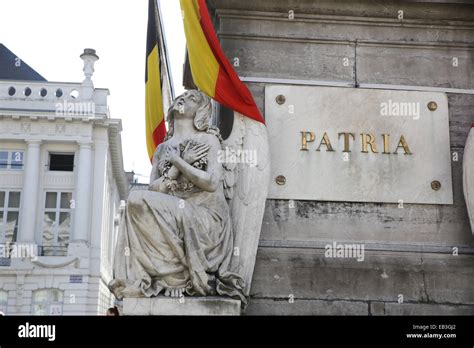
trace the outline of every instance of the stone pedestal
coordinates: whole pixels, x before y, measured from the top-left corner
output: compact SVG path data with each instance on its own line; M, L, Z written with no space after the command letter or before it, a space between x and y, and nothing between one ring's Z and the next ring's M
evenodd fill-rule
M241 301L228 298L218 297L197 297L171 298L162 296L151 298L124 298L123 303L123 315L194 315L198 316L203 315L240 315Z

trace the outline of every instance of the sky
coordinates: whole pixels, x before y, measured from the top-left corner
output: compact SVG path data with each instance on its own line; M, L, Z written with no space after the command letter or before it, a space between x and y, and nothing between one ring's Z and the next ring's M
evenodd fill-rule
M84 78L82 69L83 63L79 57L85 48L94 48L100 58L95 67L93 81L96 88L106 88L110 89L109 104L111 117L121 119L123 128L122 135L124 166L126 171L134 170L140 182L147 182L151 168L146 149L144 111L146 34L148 11L148 0L10 0L0 0L0 42L49 81L64 82L81 82ZM167 41L173 79L176 95L182 94L182 70L185 53L185 41L179 0L160 0Z

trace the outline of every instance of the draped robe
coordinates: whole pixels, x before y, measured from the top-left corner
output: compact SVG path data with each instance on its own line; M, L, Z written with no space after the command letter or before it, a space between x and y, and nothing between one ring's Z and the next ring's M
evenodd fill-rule
M225 295L238 298L245 303L245 298L242 293L244 282L239 275L230 271L230 263L233 252L233 238L232 223L227 202L225 198L222 178L215 192L202 191L181 175L174 183L179 188L166 194L147 190L131 191L120 226L114 261L114 278L139 288L144 296L150 297L158 295L164 289L184 289L188 295ZM165 175L168 168L164 159L164 154L168 145L166 141L157 150L156 154L161 175ZM186 192L179 191L184 187Z

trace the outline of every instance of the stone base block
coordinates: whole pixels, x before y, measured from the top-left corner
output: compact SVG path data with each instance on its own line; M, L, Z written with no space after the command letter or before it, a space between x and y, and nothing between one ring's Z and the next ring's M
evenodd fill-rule
M124 298L123 303L123 315L193 315L197 316L204 315L215 315L219 316L240 315L241 301L228 298L218 297L184 297L179 299L160 296L152 298Z

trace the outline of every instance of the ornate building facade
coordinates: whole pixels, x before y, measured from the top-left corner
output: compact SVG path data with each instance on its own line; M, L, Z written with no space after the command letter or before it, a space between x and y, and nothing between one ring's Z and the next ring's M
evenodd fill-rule
M123 165L121 142L121 121L110 117L107 102L108 90L94 87L91 79L94 69L94 63L98 58L94 50L86 49L82 55L85 78L82 83L49 82L0 44L0 57L2 64L0 71L0 245L0 311L14 315L93 315L102 314L114 302L106 285L111 277L112 247L117 231L121 208L128 193L128 187Z

